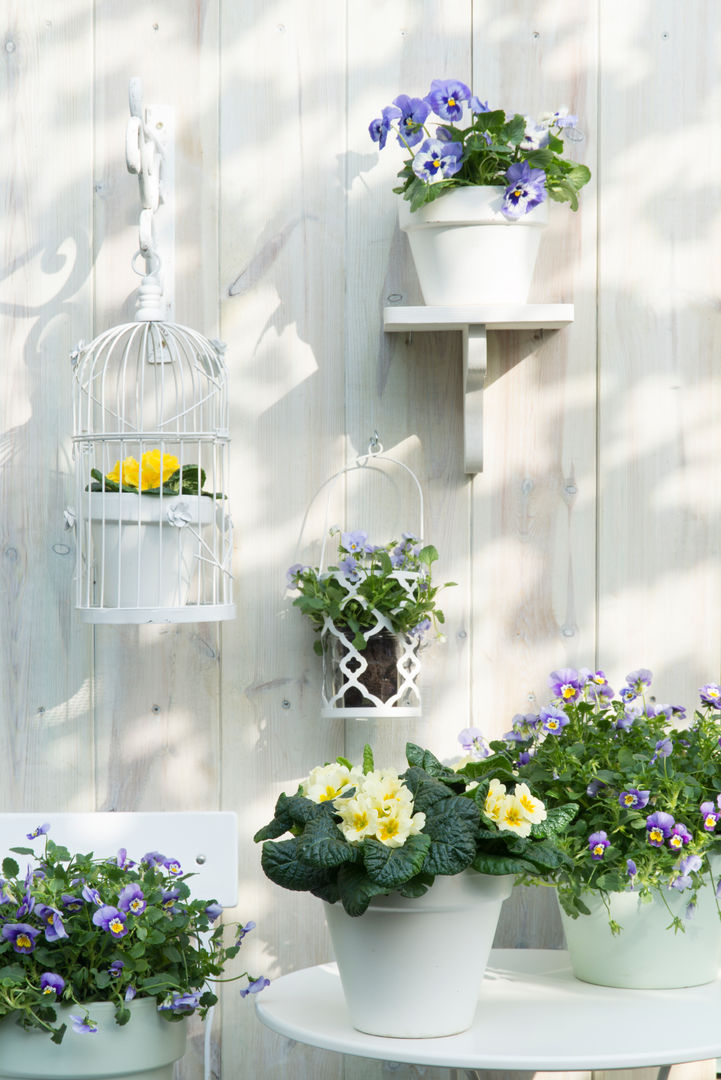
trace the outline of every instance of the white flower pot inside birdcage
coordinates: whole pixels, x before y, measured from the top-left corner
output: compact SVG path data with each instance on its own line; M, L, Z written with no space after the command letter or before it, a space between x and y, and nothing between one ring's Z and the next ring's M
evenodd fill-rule
M216 500L206 496L182 495L167 497L130 492L95 492L89 495L92 548L95 578L95 607L112 609L161 609L182 607L188 603L194 588L197 594L200 563L205 560L213 545L206 538L216 519Z
M374 609L375 626L365 633L366 647L358 650L353 643L353 634L343 627L337 627L330 618L326 617L321 637L323 652L322 713L323 717L346 717L363 718L403 716L415 717L421 715L421 701L418 680L421 665L418 656L419 640L409 635L394 633L388 620Z

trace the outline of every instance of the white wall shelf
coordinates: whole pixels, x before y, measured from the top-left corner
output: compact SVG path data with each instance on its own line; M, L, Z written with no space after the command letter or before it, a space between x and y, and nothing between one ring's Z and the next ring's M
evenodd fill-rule
M495 331L529 329L559 329L571 323L574 318L573 304L489 304L474 306L450 307L424 306L400 307L384 307L384 328L385 332L406 333L418 331L461 331L463 343L464 389L464 452L465 472L474 474L483 470L483 395L487 366L487 330Z

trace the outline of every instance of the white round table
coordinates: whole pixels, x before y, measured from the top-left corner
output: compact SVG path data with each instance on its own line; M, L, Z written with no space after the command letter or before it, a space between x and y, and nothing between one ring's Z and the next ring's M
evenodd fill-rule
M300 1042L336 1052L389 1061L470 1069L569 1071L664 1066L721 1057L721 981L682 990L622 990L589 985L574 978L564 950L492 950L472 1028L452 1037L407 1040L372 1036L356 1031L350 1024L335 963L323 964L280 977L255 1001L258 1018L273 1031ZM384 989L391 994L402 991L402 972L397 987Z

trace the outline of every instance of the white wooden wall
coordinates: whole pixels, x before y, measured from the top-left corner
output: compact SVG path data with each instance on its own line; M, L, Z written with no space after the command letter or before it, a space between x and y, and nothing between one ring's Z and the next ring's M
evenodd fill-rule
M274 799L317 763L372 738L385 760L400 763L407 736L451 755L458 730L474 721L492 735L545 697L547 673L556 666L598 664L616 681L641 664L655 671L658 698L692 704L701 682L719 678L721 402L719 370L721 209L721 5L712 0L221 0L4 0L0 8L0 131L2 139L0 447L0 809L110 810L232 808L240 813L241 915L259 924L245 946L250 965L273 976L329 958L319 903L268 887L250 836L268 817ZM63 528L63 508L71 497L71 347L132 316L138 200L122 156L130 76L143 76L146 100L177 108L177 320L227 341L231 381L232 486L239 616L235 623L128 628L83 626L72 613L73 535ZM420 300L405 241L397 232L392 184L400 161L390 147L379 161L366 125L399 92L423 94L433 77L460 76L493 105L534 113L567 103L587 136L578 151L594 173L577 216L557 207L543 247L534 299L575 303L576 322L565 331L495 335L490 347L484 473L471 480L462 469L460 334L383 335L381 311L389 296ZM461 583L447 594L448 641L427 656L423 721L360 727L320 720L313 637L284 597L284 569L298 558L315 559L322 518L313 499L325 479L364 449L375 428L386 447L419 473L427 499L427 536L442 552L441 577ZM348 1080L386 1075L387 1068L301 1047L268 1033L232 987L224 996L222 1075ZM415 520L412 498L399 481L341 491L334 515L381 538ZM553 913L523 896L515 900L499 932L503 944L559 944ZM202 1041L197 1033L178 1076L200 1080Z

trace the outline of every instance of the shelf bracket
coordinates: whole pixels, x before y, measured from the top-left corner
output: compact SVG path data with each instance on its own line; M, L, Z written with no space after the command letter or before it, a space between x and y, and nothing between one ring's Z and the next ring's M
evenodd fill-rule
M487 370L487 340L485 324L469 324L462 327L464 388L464 450L465 472L470 473L482 472L483 467L483 394Z
M384 331L409 334L415 331L461 331L463 348L464 421L464 465L466 474L475 474L483 470L483 398L487 369L487 330L560 329L574 320L574 309L572 304L525 304L511 303L456 307L421 306L411 307L392 306L384 308Z

